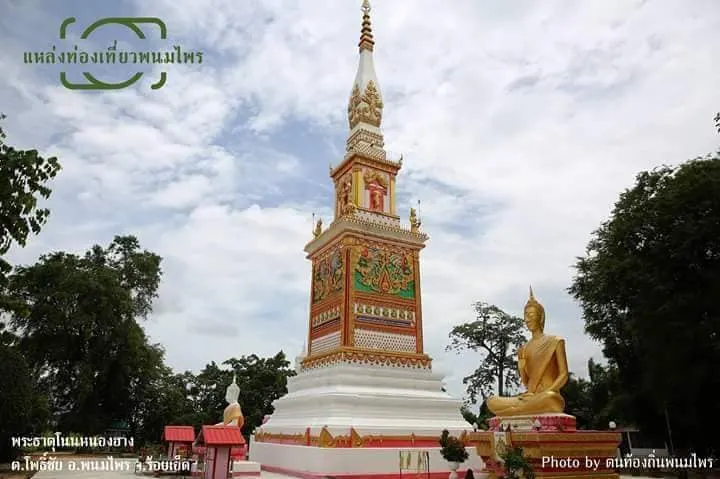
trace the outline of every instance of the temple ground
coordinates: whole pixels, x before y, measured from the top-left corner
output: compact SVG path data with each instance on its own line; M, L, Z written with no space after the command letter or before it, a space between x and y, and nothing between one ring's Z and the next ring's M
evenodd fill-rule
M118 459L128 464L126 470L106 471L99 470L97 471L71 471L67 468L70 460L63 460L63 466L62 471L39 471L33 475L33 479L61 479L65 478L100 479L128 479L131 477L153 477L137 475L134 472L135 459ZM289 476L275 473L263 472L260 479L294 479ZM22 473L14 473L0 472L0 479L19 479L27 476ZM650 479L649 477L643 476L638 476L622 475L620 479ZM163 477L174 477L172 476L160 476ZM182 476L173 476L176 477L184 477ZM76 461L80 461L79 457Z
M134 477L138 479L144 477L151 478L154 476L148 475L134 474L135 459L119 459L115 462L122 462L128 467L123 467L124 470L110 470L82 471L78 470L72 471L68 470L68 465L71 460L66 458L63 462L63 466L61 471L39 471L31 477L34 479L61 479L65 478L100 479L128 479ZM290 479L289 476L274 473L262 472L261 479ZM88 458L79 458L75 460L76 466L80 460L90 459ZM159 476L168 478L177 477L190 477L188 476ZM24 476L20 475L18 478Z

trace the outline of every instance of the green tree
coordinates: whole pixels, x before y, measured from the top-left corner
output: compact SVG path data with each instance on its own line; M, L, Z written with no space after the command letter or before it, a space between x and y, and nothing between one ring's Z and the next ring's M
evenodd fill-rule
M148 408L145 430L154 437L159 438L165 424L193 425L197 429L203 425L219 423L223 418L223 412L227 404L225 400L226 390L235 374L240 391L238 401L242 408L245 421L242 434L249 436L256 427L260 426L265 415L272 414L274 401L287 393L287 378L295 375L285 355L282 351L269 358L261 358L256 355L244 356L228 359L220 365L214 362L207 364L199 374L188 372L174 376L168 372L157 382L155 399Z
M4 277L10 270L10 266L3 258L14 242L23 247L31 233L37 234L47 219L50 212L47 208L38 208L38 199L48 199L52 191L46 184L55 177L60 169L60 165L55 157L47 158L40 156L37 150L18 150L5 143L6 135L0 127L0 288L6 283ZM5 309L10 306L3 302L0 294L0 309ZM0 120L5 119L4 115L0 114Z
M12 300L25 305L24 309L11 314L10 324L18 335L17 347L23 352L35 377L41 378L40 388L47 393L56 424L60 430L87 433L100 433L113 421L131 421L137 403L162 366L163 351L159 346L148 344L144 331L137 321L149 314L160 280L160 257L142 249L135 237L116 237L106 249L96 245L83 256L59 252L42 256L36 264L17 268L9 278L7 291Z
M563 388L561 393L565 401L565 412L576 417L577 429L589 429L593 416L592 406L590 396L590 382L586 379L577 377L574 373L570 373L567 384Z
M617 368L612 364L605 366L594 362L592 358L588 361L588 379L579 378L572 374L562 392L566 402L565 412L576 417L578 429L607 429L610 420L620 424L630 425L634 424L634 418L628 414L628 398L619 384Z
M517 350L526 340L523 333L524 327L522 318L513 316L503 311L496 306L481 302L476 302L474 306L476 317L474 321L455 326L450 333L450 345L446 348L458 352L469 350L482 353L481 363L473 373L463 379L463 383L467 385L467 392L471 403L475 403L478 396L482 396L483 402L491 393L495 385L500 395L504 395L507 389L519 386L519 380L516 355Z
M189 379L188 389L195 413L195 425L199 427L204 424L215 424L222 420L224 410L227 405L225 398L227 386L232 382L232 369L222 367L213 361L205 366L200 373ZM240 389L239 401L245 415L246 406L243 402L243 389L238 382ZM227 366L227 360L221 364Z
M720 360L720 203L720 155L689 161L675 168L665 167L640 173L634 186L620 195L610 218L594 232L586 253L576 264L577 274L569 290L582 305L587 333L602 342L605 355L617 370L615 378L629 410L642 430L662 444L670 423L673 443L683 449L693 447L698 454L720 449L715 431L720 425L720 402L712 391L720 390L720 379L713 366Z
M296 374L283 351L281 351L272 357L266 358L261 358L253 354L249 356L243 356L237 359L233 358L223 362L231 367L237 377L237 382L240 388L240 402L245 417L244 434L248 437L256 427L260 426L265 415L271 414L274 410L272 403L287 393L287 379Z
M14 435L20 435L26 432L32 416L32 380L28 366L21 353L11 346L0 344L0 388L0 462L5 462L13 459L17 451L12 447L10 439Z
M199 418L189 394L189 385L194 381L194 375L190 372L179 374L174 373L170 368L164 366L157 371L157 375L146 384L146 389L143 394L136 397L134 416L135 436L138 445L142 445L160 442L165 425L192 425L198 428L203 423L203 418Z
M464 404L461 408L461 413L466 421L475 426L477 425L479 429L486 430L488 427L488 419L493 416L487 408L486 403L482 402L479 408L478 414L475 414L470 408L470 404Z
M478 420L478 416L472 411L470 409L466 403L465 405L461 406L460 411L463 417L469 424L473 425L473 426L477 424Z
M6 143L6 135L0 127L0 312L20 311L24 303L11 299L7 293L8 280L6 275L13 269L4 257L14 243L23 247L31 233L38 233L50 214L48 208L38 208L38 200L49 198L51 191L47 185L58 173L60 166L56 158L44 158L35 150L18 150ZM24 432L33 425L38 426L43 416L43 396L34 394L37 383L36 377L30 375L26 360L16 346L17 336L0 320L0 375L3 379L0 385L0 463L15 454L10 442L10 434ZM0 120L5 119L4 115L0 114Z

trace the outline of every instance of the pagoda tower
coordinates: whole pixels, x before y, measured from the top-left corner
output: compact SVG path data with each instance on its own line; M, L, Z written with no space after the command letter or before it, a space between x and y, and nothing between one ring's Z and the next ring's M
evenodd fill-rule
M368 0L363 0L358 69L347 106L349 129L343 160L329 171L335 188L333 221L324 231L319 221L305 250L312 265L312 275L306 349L296 363L298 375L288 379L288 394L275 402L275 413L257 430L251 442L250 458L267 470L305 476L368 477L398 474L399 451L430 451L430 471L448 474L448 464L439 455L438 440L443 428L459 436L472 427L460 414L461 403L442 390L442 376L432 372L430 358L424 351L419 255L429 237L421 231L417 213L411 208L408 226L403 225L397 211L396 181L403 162L387 159L381 127L384 105L373 61L374 40ZM469 449L472 465L479 465L474 450Z

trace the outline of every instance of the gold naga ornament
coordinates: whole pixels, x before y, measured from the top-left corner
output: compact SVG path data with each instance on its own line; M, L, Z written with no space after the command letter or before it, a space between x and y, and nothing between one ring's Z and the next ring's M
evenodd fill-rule
M496 415L502 417L553 413L562 414L566 403L560 393L561 388L567 383L569 377L564 338L544 334L545 316L545 309L535 298L531 287L529 297L524 309L524 322L533 337L518 350L518 369L523 385L527 388L527 392L511 397L491 396L487 401L487 408Z
M417 215L416 209L411 207L410 210L409 216L409 220L412 232L418 232L421 225L421 221L419 219Z

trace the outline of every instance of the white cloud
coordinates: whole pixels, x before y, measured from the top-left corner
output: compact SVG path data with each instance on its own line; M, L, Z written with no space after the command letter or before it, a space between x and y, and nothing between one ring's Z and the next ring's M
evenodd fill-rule
M607 216L619 192L632 183L635 173L662 163L676 163L716 148L711 119L720 102L717 84L720 34L713 22L716 6L712 0L636 2L493 2L419 0L415 2L377 2L373 10L377 69L386 102L384 124L387 149L406 155L399 186L405 212L416 199L422 199L423 226L432 238L422 256L426 348L450 377L451 391L461 393L459 379L476 367L475 357L443 354L450 326L472 318L471 302L482 299L520 314L530 282L548 308L548 330L567 337L571 369L584 375L586 358L599 355L599 348L584 336L580 311L566 294L575 256L582 254L591 231ZM82 249L123 232L139 234L142 244L165 257L165 275L157 311L147 326L154 339L167 345L169 363L180 369L200 368L207 362L253 352L271 354L282 348L294 356L305 339L310 268L301 249L310 236L312 210L327 216L330 206L325 164L340 161L347 97L356 68L361 2L267 0L257 2L160 0L152 4L181 44L210 53L203 65L171 69L167 86L151 92L147 77L135 88L101 95L64 91L56 81L17 63L23 55L6 49L0 56L0 105L9 116L6 128L12 139L60 156L65 168L56 185L51 224L16 258L27 260L46 249ZM295 147L307 133L319 138L316 152L296 152ZM22 29L14 28L8 45L23 45ZM136 2L135 13L147 14L144 2ZM48 24L49 38L58 26Z

